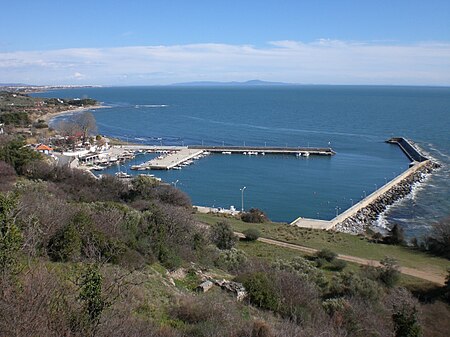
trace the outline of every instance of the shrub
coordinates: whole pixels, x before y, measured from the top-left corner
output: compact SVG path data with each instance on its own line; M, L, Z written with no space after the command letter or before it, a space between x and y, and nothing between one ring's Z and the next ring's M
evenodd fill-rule
M13 184L15 183L16 179L16 173L13 167L4 161L0 159L0 192L10 190Z
M268 217L266 215L263 211L256 208L253 208L246 212L241 215L241 220L245 222L252 223L263 223L269 221Z
M347 265L347 263L345 261L336 259L332 261L329 267L330 270L337 271L342 271Z
M245 239L248 241L256 241L260 236L260 232L258 229L254 228L250 228L244 231L243 232L244 236L245 234Z
M279 303L279 299L272 279L266 273L262 272L253 272L255 273L248 274L241 277L237 280L241 280L244 286L247 291L250 302L255 305L264 309L274 310L275 311L278 307Z
M211 241L220 249L230 249L236 244L237 238L232 229L230 224L226 221L222 221L212 226L210 236L211 234Z
M400 278L399 266L396 260L392 258L388 257L387 257L380 261L380 262L382 266L379 269L380 273L379 276L379 280L385 285L390 288L395 286L398 282Z
M430 236L426 237L424 245L425 249L438 256L442 256L450 260L450 216L442 221L437 223L433 224Z
M3 276L5 272L16 273L19 266L19 253L23 241L23 237L21 232L15 221L15 214L17 211L17 198L12 194L4 194L0 193L0 276Z
M233 248L229 250L221 251L221 252L216 262L216 263L219 267L224 268L231 271L234 271L240 268L243 264L247 262L248 258L244 251Z
M0 159L13 166L16 172L21 172L23 167L32 161L41 158L41 155L29 147L26 147L26 144L24 140L20 138L11 139L6 137L0 137Z
M334 252L330 250L325 248L317 252L316 256L319 258L325 259L326 261L330 262L334 260L337 256L338 255Z
M270 327L266 322L262 321L255 321L253 324L251 333L251 337L273 337L274 335L271 328Z
M326 312L330 315L332 315L337 312L342 311L349 305L346 299L342 298L329 298L331 299L327 299L322 302L322 306Z
M323 271L317 268L313 262L299 256L294 258L290 261L280 260L275 261L272 266L276 270L293 272L298 275L301 279L306 280L315 284L319 287L324 288L327 284L327 280L324 275Z
M382 289L376 281L366 278L362 277L351 272L345 272L341 273L337 273L330 284L330 296L334 297L347 296L358 296L364 299L374 301L378 300L382 293Z
M395 288L389 295L387 298L387 303L391 308L392 316L392 320L394 324L395 337L418 337L422 336L422 329L419 322L419 312L418 314L419 303L413 297L409 291L403 288Z
M400 225L396 224L395 224L389 233L384 239L383 242L388 244L397 245L404 244L405 242L404 237L404 233L403 229Z
M327 262L325 259L321 258L318 258L318 257L314 259L315 264L316 262L316 267L319 268L323 267Z
M450 303L450 267L448 270L447 268L447 273L445 285L443 289L444 300L448 302L446 303Z
M50 240L47 249L48 254L52 260L64 262L77 260L80 257L82 244L80 233L74 224L70 224L59 230Z

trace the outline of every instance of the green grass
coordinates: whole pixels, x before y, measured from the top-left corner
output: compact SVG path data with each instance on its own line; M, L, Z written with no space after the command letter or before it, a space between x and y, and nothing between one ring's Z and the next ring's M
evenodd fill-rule
M409 267L438 274L446 275L446 271L450 266L450 262L445 259L437 257L406 247L373 243L369 241L364 237L341 233L321 230L306 229L279 223L250 224L233 218L226 218L230 223L235 231L241 232L249 228L257 228L260 232L262 237L274 239L317 249L327 248L337 253L349 255L369 259L380 260L387 256L395 258L401 266ZM208 224L213 224L225 218L210 214L196 214L197 219Z
M259 258L267 261L272 262L278 259L290 260L298 256L307 257L308 254L287 248L272 245L257 241L251 242L240 240L237 244L236 248L243 250L248 256ZM436 288L436 284L412 276L401 274L400 278L399 285L407 288L413 291L425 291ZM361 265L347 261L347 264L343 271L350 271L358 273L361 267ZM337 272L327 269L328 263L321 268L329 280Z

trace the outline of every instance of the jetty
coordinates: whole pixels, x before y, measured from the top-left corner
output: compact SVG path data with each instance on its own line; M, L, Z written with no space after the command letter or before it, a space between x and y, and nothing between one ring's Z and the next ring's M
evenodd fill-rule
M199 159L212 153L228 155L235 154L250 155L272 155L276 154L281 155L295 155L299 157L307 157L317 155L323 156L332 155L336 153L330 148L306 147L265 147L243 146L203 146L192 145L188 146L166 146L162 147L154 146L148 146L132 147L135 149L161 153L161 155L143 164L131 166L133 170L165 170L176 169L192 163L192 160ZM127 148L132 149L128 145Z
M433 162L422 154L412 141L402 137L395 137L385 142L398 145L407 156L412 161L408 169L348 209L331 220L325 220L311 219L299 217L292 222L291 225L308 228L331 230L335 230L352 234L361 234L387 207L411 192L413 184L423 179L424 175L439 167L439 164Z
M311 147L273 147L237 146L197 146L189 146L190 149L201 149L212 153L233 154L248 154L252 155L279 154L291 154L300 156L319 155L333 155L336 153L331 148Z

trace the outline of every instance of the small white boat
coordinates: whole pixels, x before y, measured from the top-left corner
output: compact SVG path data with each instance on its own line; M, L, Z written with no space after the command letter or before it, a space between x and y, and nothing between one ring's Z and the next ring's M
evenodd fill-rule
M106 168L101 166L95 165L97 166L92 166L92 167L91 169L95 171L100 171Z
M138 176L145 177L152 177L153 179L154 175L152 174L138 174Z
M114 175L118 178L130 178L133 176L124 172L118 172Z
M233 154L229 151L223 151L222 154L229 155Z
M310 153L309 152L306 152L302 153L302 156L305 157L309 157L310 155Z

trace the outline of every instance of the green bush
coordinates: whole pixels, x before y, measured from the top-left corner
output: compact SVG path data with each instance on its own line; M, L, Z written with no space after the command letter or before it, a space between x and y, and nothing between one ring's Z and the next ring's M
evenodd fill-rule
M416 307L411 311L405 310L401 310L393 314L392 317L394 323L395 335L397 337L419 337L423 336L422 333L422 329L418 321L418 313Z
M269 221L268 217L267 216L263 211L256 208L253 208L246 212L241 215L241 220L245 222L252 223L263 223Z
M16 172L21 172L23 167L32 161L41 158L41 155L37 152L26 146L26 144L24 140L20 138L15 138L15 139L4 141L0 140L0 159L13 166Z
M325 259L321 258L315 258L314 262L316 263L316 267L319 268L320 268L326 265L327 261Z
M329 295L331 297L354 296L358 296L364 299L375 301L379 299L382 293L382 289L379 284L375 281L364 277L359 276L352 272L344 272L342 273L337 273L330 284Z
M236 244L237 238L233 231L231 225L226 221L222 221L212 226L210 236L211 234L211 241L220 249L230 249Z
M4 275L5 272L14 273L19 269L19 253L22 246L23 238L21 231L15 222L15 214L17 211L17 200L15 195L11 194L6 194L0 193L0 274Z
M28 114L25 112L12 112L10 113L4 113L0 115L0 122L6 124L6 125L23 126L30 124L30 120Z
M337 271L342 271L347 265L347 263L345 261L336 259L332 261L329 267L330 270Z
M298 275L303 279L313 283L321 288L325 288L328 283L323 271L317 268L314 262L306 259L302 257L298 256L289 261L281 260L277 260L273 263L272 267L276 270L292 272Z
M239 269L243 264L247 262L248 258L244 251L233 248L229 249L231 250L227 250L221 251L221 252L216 262L216 264L218 267L226 269L232 271Z
M329 262L332 262L337 256L338 255L334 252L330 250L325 248L317 252L316 256L319 258L322 258Z
M251 303L255 305L264 309L274 310L274 311L278 309L279 301L275 287L273 282L266 273L262 272L256 272L242 276L240 279L248 294L249 299Z
M394 287L398 282L400 278L399 266L396 260L392 258L388 257L387 257L380 261L382 267L379 268L379 281L381 281L386 287L390 288Z
M47 249L48 254L50 258L54 261L66 262L67 261L75 261L79 259L81 255L82 240L81 239L80 233L74 224L69 224L58 231L50 240Z
M260 236L260 232L258 229L254 228L250 228L244 231L243 232L244 236L245 234L245 239L248 241L256 241Z

